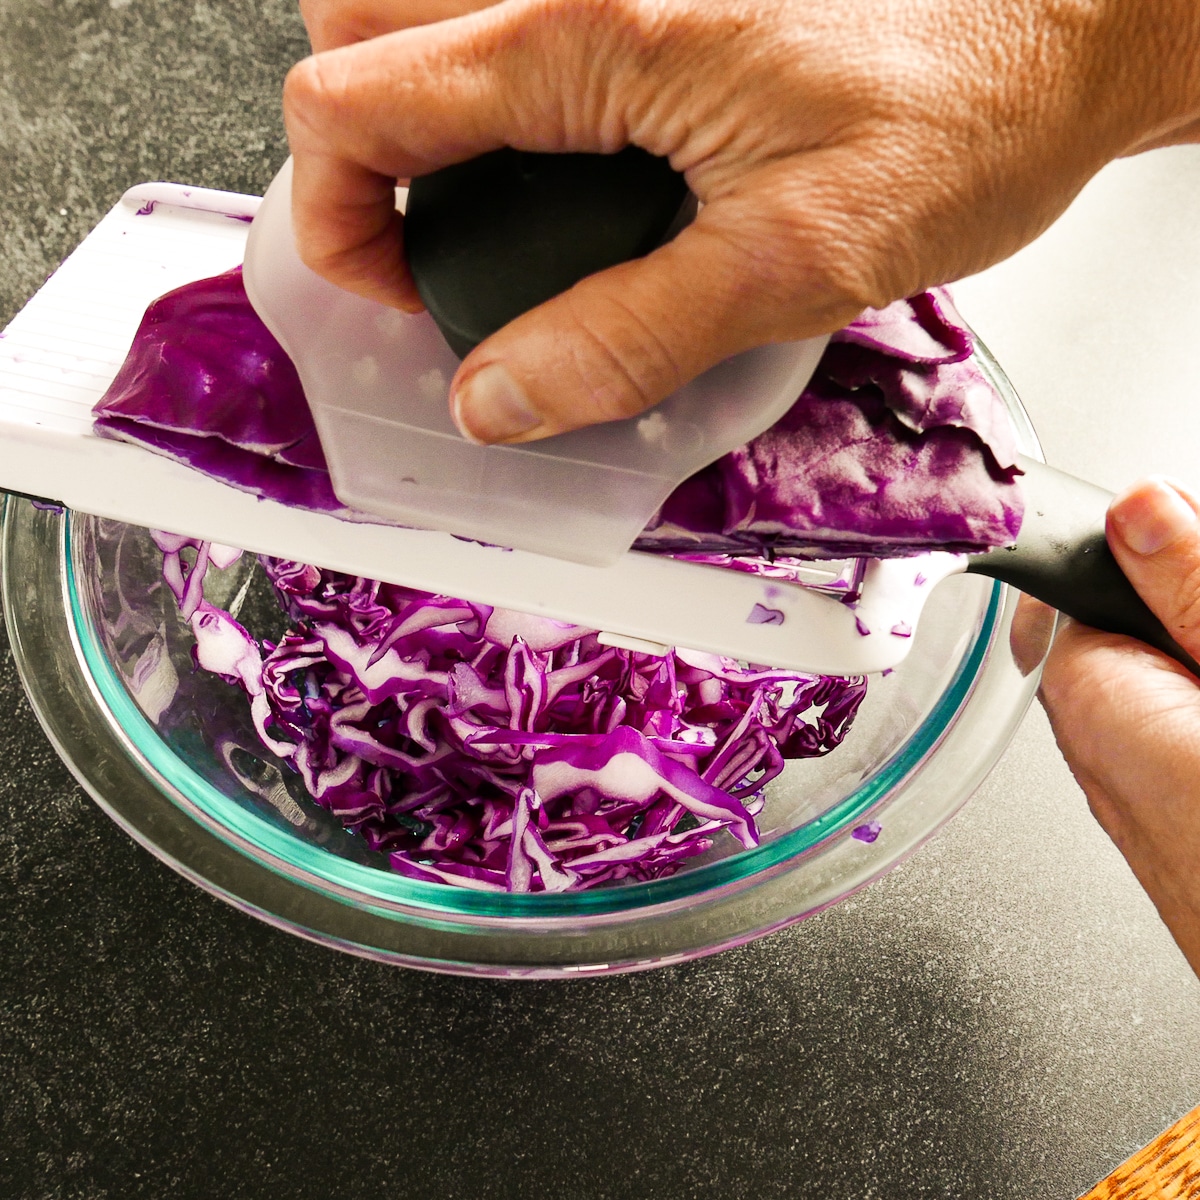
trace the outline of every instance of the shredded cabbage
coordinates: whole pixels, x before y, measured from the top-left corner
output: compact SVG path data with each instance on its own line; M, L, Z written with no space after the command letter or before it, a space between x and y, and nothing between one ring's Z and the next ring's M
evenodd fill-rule
M764 790L789 759L824 755L845 738L866 691L866 682L747 667L714 655L680 649L660 656L601 646L595 633L575 626L280 560L261 561L292 624L276 644L258 641L230 615L202 599L207 564L229 565L236 551L156 532L165 577L195 635L194 662L244 691L262 744L296 770L310 795L407 877L495 891L564 891L664 877L727 834L742 848L757 845Z

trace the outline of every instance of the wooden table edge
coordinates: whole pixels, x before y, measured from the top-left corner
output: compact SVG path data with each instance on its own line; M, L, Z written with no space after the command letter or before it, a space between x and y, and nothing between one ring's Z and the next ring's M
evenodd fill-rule
M1146 1146L1133 1155L1078 1200L1200 1200L1200 1106L1185 1115Z

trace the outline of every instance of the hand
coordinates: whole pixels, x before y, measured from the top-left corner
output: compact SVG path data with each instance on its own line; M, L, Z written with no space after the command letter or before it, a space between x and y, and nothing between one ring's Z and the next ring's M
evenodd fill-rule
M1124 855L1194 969L1200 975L1200 682L1177 662L1131 638L1102 633L1066 619L1045 665L1040 695L1061 748L1096 817ZM1200 650L1200 504L1176 485L1152 478L1135 485L1115 500L1109 510L1108 541L1125 574L1180 644L1197 658Z
M498 331L463 361L450 397L463 432L483 441L522 441L642 411L715 362L751 346L833 331L863 310L980 269L1012 253L1052 222L1094 172L1114 156L1200 133L1200 9L1189 0L858 0L506 0L491 7L474 0L307 0L304 12L319 53L294 67L284 90L285 117L295 161L294 216L300 254L310 266L344 287L411 311L421 307L402 254L402 220L392 211L394 183L508 144L523 150L612 152L631 142L671 159L703 203L699 218L675 240L639 261L600 273Z

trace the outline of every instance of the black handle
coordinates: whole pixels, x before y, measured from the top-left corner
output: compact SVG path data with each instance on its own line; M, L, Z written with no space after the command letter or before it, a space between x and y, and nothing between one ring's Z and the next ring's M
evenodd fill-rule
M502 149L412 180L405 216L405 246L410 268L422 299L453 350L461 356L512 319L564 291L588 275L650 252L680 230L695 215L696 203L684 179L664 160L631 145L614 154L541 154Z
M1034 460L1021 459L1026 510L1016 546L970 557L967 569L1010 584L1078 620L1100 630L1133 636L1173 657L1199 677L1199 664L1175 641L1125 577L1107 544L1104 519L1113 494Z

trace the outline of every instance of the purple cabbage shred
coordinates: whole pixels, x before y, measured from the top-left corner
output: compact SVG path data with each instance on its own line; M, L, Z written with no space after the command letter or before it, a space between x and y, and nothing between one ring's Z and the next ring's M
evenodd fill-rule
M781 625L785 623L785 615L781 610L775 609L756 603L747 619L747 623L754 624L768 624Z
M877 821L871 821L855 827L851 832L852 837L864 843L871 844L877 840L882 831L882 825Z
M521 892L562 891L663 878L728 834L742 848L757 845L765 789L789 759L823 756L846 737L866 690L866 682L742 666L730 659L682 649L660 656L601 646L595 633L578 627L281 560L261 559L291 624L278 643L259 642L231 616L205 601L201 590L207 565L229 565L236 551L155 532L164 560L164 577L194 631L196 668L218 674L244 692L263 745L298 773L310 796L406 877L487 890Z
M731 660L679 649L660 656L601 646L590 630L272 558L261 560L292 623L278 643L262 642L202 595L206 569L230 565L240 552L193 539L155 533L166 581L195 636L194 662L243 689L261 742L298 773L311 797L410 878L495 891L561 891L662 878L727 834L743 847L757 845L764 790L788 759L825 755L845 737L865 693L866 682L742 666ZM972 335L940 289L865 313L833 338L810 384L778 425L680 484L634 546L790 582L803 578L803 559L911 554L930 549L973 551L1014 542L1023 511L1013 429L1002 399L978 364ZM95 409L95 432L140 444L259 497L352 520L375 520L338 501L295 368L248 303L239 269L170 292L148 308L124 365ZM852 571L822 585L853 602L859 576ZM783 613L757 604L747 620L773 623ZM854 838L872 843L881 827L872 821L851 830Z

